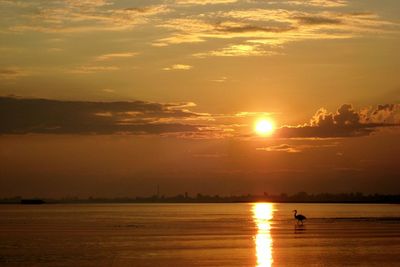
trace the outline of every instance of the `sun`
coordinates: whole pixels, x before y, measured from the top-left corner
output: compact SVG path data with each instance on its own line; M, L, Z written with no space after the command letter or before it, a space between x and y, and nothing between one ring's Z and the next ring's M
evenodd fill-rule
M259 119L255 124L255 128L254 128L256 133L262 136L266 136L271 135L274 131L275 130L275 126L273 121L269 119Z

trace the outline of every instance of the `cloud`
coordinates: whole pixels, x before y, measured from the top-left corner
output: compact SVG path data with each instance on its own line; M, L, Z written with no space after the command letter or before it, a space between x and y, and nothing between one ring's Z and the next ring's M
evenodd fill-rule
M278 2L282 4L297 5L311 6L320 7L343 7L348 5L348 1L346 0L294 0L290 1L286 1Z
M399 121L388 123L383 120L378 120L372 115L381 110L383 106L377 106L379 107L368 116L364 111L355 111L351 104L343 104L336 112L332 113L323 108L319 109L311 119L310 122L303 125L295 126L285 126L277 130L276 135L282 138L326 138L349 137L367 136L383 127L387 127L400 126ZM385 111L390 111L392 117L397 116L394 109ZM373 120L373 122L368 122Z
M194 112L190 109L196 106L193 102L177 103L159 103L140 101L101 102L91 101L69 101L42 99L35 99L12 97L0 97L0 134L26 134L30 133L55 134L144 134L172 135L180 138L200 139L236 138L241 139L253 138L253 120L263 115L273 116L273 113L257 112L243 112L232 114L215 114ZM295 138L329 138L365 136L385 127L400 126L400 110L399 105L382 105L366 110L356 111L348 104L344 104L335 112L331 113L323 109L318 110L308 123L295 126L284 126L278 129L272 138L277 140ZM281 144L257 149L269 152L280 152L297 153L307 149L321 146ZM333 144L322 144L327 147Z
M258 148L255 149L259 151L276 152L280 152L293 153L297 153L301 152L301 150L287 144L283 144L279 145L273 146Z
M369 108L362 110L361 114L360 115L362 120L367 123L371 122L380 123L378 122L391 123L396 123L400 122L400 104L386 104L382 105L379 105L375 108Z
M65 2L74 7L81 8L88 8L99 7L111 5L113 4L108 0L65 0Z
M190 110L196 104L191 102L179 103L158 103L139 101L102 102L88 101L67 101L43 99L31 99L12 97L0 97L0 119L2 123L0 127L0 134L26 134L30 133L65 134L155 134L172 136L191 139L205 139L240 138L248 127L248 121L264 113L250 112L243 112L236 114L214 114L194 112Z
M325 16L315 15L300 15L293 18L297 20L298 20L300 24L307 25L321 25L328 24L326 25L333 24L342 24L343 22L342 20L338 18L334 18Z
M119 70L119 67L115 66L104 66L86 65L82 65L68 71L68 72L78 74L89 74L101 72L106 72Z
M286 144L286 143L264 147L260 147L255 149L259 151L274 152L296 153L299 153L305 151L323 149L332 148L336 148L339 144L338 142L328 143L325 142L327 141L320 141L323 143L316 143L313 139L312 143L300 144Z
M66 1L31 1L28 5L21 1L13 1L21 4L10 4L12 1L5 1L7 10L5 20L10 22L4 28L11 32L78 33L87 32L110 31L127 31L141 26L152 27L151 44L156 47L203 42L207 42L206 50L198 50L189 52L197 57L220 56L266 56L282 54L280 51L286 43L308 40L354 38L374 34L391 34L399 29L397 22L386 21L376 14L364 12L347 12L339 7L347 6L349 1L339 0L258 1L254 0L241 1L233 0L181 0L161 1L168 4L158 4L131 6L126 3L116 3L104 0L70 0ZM97 60L101 61L133 56L126 53L113 53L99 56ZM198 5L213 5L212 8L206 6L198 7Z
M240 45L231 45L227 47L218 50L208 51L210 52L200 53L194 54L195 57L199 57L201 58L209 56L227 57L248 56L259 56L274 55L278 54L278 52L272 51L268 51L264 49L263 50L259 44L242 44Z
M157 5L133 7L116 8L111 1L101 0L68 0L66 1L52 1L44 4L41 2L34 2L28 6L14 5L19 8L18 12L12 13L13 19L16 15L18 23L11 25L8 29L12 32L19 32L32 31L48 33L73 33L103 31L120 31L132 29L138 25L146 24L153 20L155 16L170 12L170 10L164 5Z
M187 110L183 108L178 108L186 105L180 104L168 104L145 102L143 101L101 102L65 101L41 99L31 99L7 97L0 97L0 134L26 134L30 133L63 134L158 134L193 132L198 131L198 126L191 124L184 123L186 118L203 116Z
M20 68L10 67L11 68L6 68L0 69L0 80L14 80L20 77L28 76L31 75L31 72L24 70Z
M193 68L191 65L179 64L175 64L173 65L172 65L168 67L163 68L163 70L169 71L172 70L189 70Z
M276 50L283 47L287 42L323 39L343 39L352 38L374 34L390 34L399 30L397 23L384 20L376 14L368 12L335 12L328 10L299 10L276 8L254 8L242 9L232 8L231 10L213 11L181 18L173 18L157 26L169 30L169 36L161 38L153 42L153 46L164 46L189 43L208 42L217 39L224 40L231 39L230 44L224 48L195 53L194 56L235 56L272 55L281 54ZM338 4L343 2L337 1L328 2ZM243 45L245 49L236 49ZM244 50L249 52L241 52Z
M30 7L32 4L28 2L25 1L21 2L23 1L9 0L0 0L0 5L9 6L26 7Z
M225 4L234 3L238 1L236 0L175 0L175 3L179 5L204 5L221 4Z
M115 90L114 89L106 88L101 90L104 92L109 93L115 93Z
M121 58L130 58L135 56L139 54L136 52L124 52L122 53L114 53L104 54L99 56L94 59L97 61L104 61L116 59Z
M267 33L271 32L276 33L288 31L292 30L294 28L288 27L282 27L262 26L248 25L239 23L225 22L226 23L221 23L216 26L215 30L223 32L232 33L242 33L267 32Z
M222 76L221 77L211 80L212 82L223 83L228 81L228 77Z
M112 61L118 59L124 59L133 57L139 54L140 53L132 52L122 52L118 53L111 53L105 54L95 57L92 61L87 64L82 65L74 67L71 69L67 70L68 73L79 74L90 74L104 72L116 71L120 69L120 67L119 66L111 65L105 65L107 60L108 61Z

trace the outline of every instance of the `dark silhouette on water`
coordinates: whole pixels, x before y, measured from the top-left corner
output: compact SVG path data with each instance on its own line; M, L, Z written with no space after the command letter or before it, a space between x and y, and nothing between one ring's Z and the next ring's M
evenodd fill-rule
M43 204L46 202L41 199L22 199L20 203L26 205L38 205Z
M297 221L297 223L301 222L301 224L303 224L303 220L307 219L306 218L304 215L298 214L297 216L297 210L293 210L294 214L294 217Z

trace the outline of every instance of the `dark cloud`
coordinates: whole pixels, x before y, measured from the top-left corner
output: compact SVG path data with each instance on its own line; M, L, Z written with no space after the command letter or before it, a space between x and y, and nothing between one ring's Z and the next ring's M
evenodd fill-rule
M368 113L355 111L350 104L344 104L334 113L330 113L323 109L318 110L311 120L310 123L298 126L284 126L277 131L277 136L284 138L325 138L348 137L366 136L380 128L385 127L400 126L398 122L387 123L385 120L377 120L376 117L371 117L374 113L384 110L388 111L386 105L380 106L375 111ZM395 109L392 109L392 116Z
M148 6L144 7L130 7L122 9L125 11L128 11L140 13L150 13L152 12L157 8L153 6Z
M300 24L311 25L315 25L332 24L336 25L338 24L342 24L342 22L340 19L323 16L311 15L303 15L301 16L295 16L294 19L296 19Z
M370 112L370 114L366 116L366 121L370 121L374 122L379 121L387 123L395 123L399 121L400 117L400 105L398 104L387 104L383 105L379 105L374 109Z
M15 75L19 73L18 71L11 69L0 69L0 75Z
M195 125L185 124L184 120L188 118L199 117L200 115L185 109L186 104L166 104L145 102L141 101L99 102L68 101L64 101L41 99L29 99L10 97L0 97L0 134L15 134L38 133L65 134L109 134L116 133L139 134L158 134L180 132L195 132L199 128Z
M219 31L232 33L236 33L257 32L277 33L286 32L295 29L294 27L264 27L251 25L237 26L226 26L220 25L215 28Z
M159 103L140 101L99 102L91 101L69 101L42 99L33 99L10 97L0 97L0 134L22 134L35 133L60 134L172 134L178 137L194 139L237 138L248 136L245 131L252 131L250 123L251 118L246 118L241 125L238 117L234 115L229 115L198 113L188 110L195 105L191 103ZM331 113L323 109L318 110L309 123L296 126L285 126L278 129L274 135L279 138L328 138L366 136L383 127L399 126L400 116L400 105L380 105L376 107L357 111L349 104L344 104L335 112ZM293 152L300 152L299 148L283 146L263 148L268 151Z
M2 68L4 69L0 69L0 79L14 79L23 76L27 76L29 73L27 71L19 69L20 68Z

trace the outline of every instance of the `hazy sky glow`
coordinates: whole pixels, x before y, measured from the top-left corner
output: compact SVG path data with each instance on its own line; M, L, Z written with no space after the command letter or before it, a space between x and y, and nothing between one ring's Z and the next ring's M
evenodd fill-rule
M131 196L153 194L158 183L163 194L176 194L181 192L222 194L298 192L346 192L353 191L399 193L400 116L400 3L396 0L308 0L273 1L269 0L146 0L127 1L89 0L22 1L0 0L0 196ZM254 123L261 118L271 119L277 129L270 136L260 136L254 132Z

